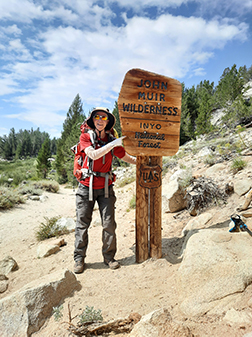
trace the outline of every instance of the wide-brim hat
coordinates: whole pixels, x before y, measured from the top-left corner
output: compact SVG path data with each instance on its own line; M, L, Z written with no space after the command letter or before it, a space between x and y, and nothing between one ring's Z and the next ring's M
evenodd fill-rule
M105 112L107 115L109 120L105 128L106 132L107 131L113 128L115 124L116 120L114 115L109 111L109 109L102 107L98 107L94 109L93 109L91 113L86 122L89 127L93 129L95 129L95 124L94 126L93 118L96 113L100 111L101 112Z

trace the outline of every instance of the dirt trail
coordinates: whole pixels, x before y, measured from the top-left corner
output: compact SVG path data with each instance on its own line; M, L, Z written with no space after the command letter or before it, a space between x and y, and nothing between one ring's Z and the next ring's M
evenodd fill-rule
M183 242L181 235L182 230L190 218L189 213L185 211L175 219L173 214L162 214L162 236L163 258L158 260L148 260L141 264L135 264L135 210L129 210L129 201L135 193L135 186L133 182L132 184L116 190L117 200L116 211L118 250L116 257L121 263L121 268L113 271L104 265L101 250L101 234L102 228L99 224L99 212L97 208L94 212L92 224L89 233L89 244L86 261L87 266L85 272L76 276L82 288L71 297L65 300L63 312L64 316L63 320L68 321L68 304L70 304L72 316L80 315L87 305L92 306L97 310L101 309L104 320L114 319L121 317L128 317L130 313L136 312L142 315L146 314L156 309L165 307L175 313L180 299L177 286L176 273L181 261L180 252ZM46 274L63 269L73 270L73 259L74 233L63 236L67 244L57 253L46 258L38 259L36 254L38 245L35 236L35 232L44 218L58 216L75 218L75 192L71 189L65 189L61 187L59 193L55 194L44 192L45 202L28 200L26 204L21 205L11 210L0 213L0 257L10 255L17 261L19 269L12 273L8 274L9 282L8 290L0 296L2 298L22 288L25 284ZM53 317L34 335L43 337L54 336L70 336L65 325L55 321ZM220 213L223 217L223 212L220 208Z

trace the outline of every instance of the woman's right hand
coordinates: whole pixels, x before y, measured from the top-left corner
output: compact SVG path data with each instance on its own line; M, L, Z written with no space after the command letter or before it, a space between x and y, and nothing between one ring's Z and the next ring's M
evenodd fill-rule
M122 141L125 137L126 139L126 136L121 136L123 137L118 138L111 142L110 143L113 147L122 146Z

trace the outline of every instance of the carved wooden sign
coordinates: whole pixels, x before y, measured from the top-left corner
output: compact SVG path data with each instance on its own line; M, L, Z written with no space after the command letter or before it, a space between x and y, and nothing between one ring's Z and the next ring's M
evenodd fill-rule
M179 148L180 123L181 113L181 99L182 87L179 81L174 79L139 69L131 69L126 74L121 89L118 100L118 107L122 131L123 136L127 136L124 140L124 147L129 154L137 156L170 156L176 154Z
M149 188L156 188L161 186L162 179L161 172L162 174L162 170L160 166L159 165L155 166L141 165L140 170L140 174L139 183L142 187Z

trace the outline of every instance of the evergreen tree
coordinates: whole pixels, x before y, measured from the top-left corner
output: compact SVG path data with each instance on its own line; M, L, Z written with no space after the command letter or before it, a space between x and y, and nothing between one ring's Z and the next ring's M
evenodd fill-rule
M114 108L112 112L112 113L115 117L116 118L116 122L114 127L117 132L119 137L123 136L122 135L120 120L118 108L118 104L119 103L115 102Z
M186 135L186 127L185 125L187 109L186 104L186 100L185 98L186 94L186 90L185 85L186 84L182 83L182 95L181 112L181 117L180 134L180 145L182 145L186 142L190 140L190 137Z
M196 126L196 119L198 115L199 102L198 98L198 94L195 88L195 86L191 87L193 88L183 90L182 101L182 108L181 117L182 121L181 126L182 130L182 134L185 138L185 136L189 139L194 139L196 135L195 136Z
M83 114L83 110L81 100L79 94L77 94L68 111L67 116L63 124L63 130L60 138L57 145L56 164L56 168L59 182L65 182L68 180L72 180L73 175L72 170L73 172L73 162L74 158L71 151L71 147L78 142L80 135L80 126L87 117Z
M197 86L199 104L198 113L198 115L196 119L196 131L198 135L208 133L212 130L211 118L213 107L214 82L213 81L210 85L209 81L204 80L206 81L203 82L202 81L198 87Z
M61 138L64 142L69 135L73 132L77 135L77 132L76 127L78 123L82 123L85 117L83 114L83 109L81 101L79 94L77 94L70 107L67 113L67 116L63 124L63 129L62 133Z
M42 147L40 150L38 154L37 161L37 172L38 176L43 178L45 179L49 170L51 167L51 163L48 159L51 157L50 146L50 142L49 138L45 138L47 139L43 142Z
M30 133L26 130L24 130L23 137L23 142L22 146L23 150L23 154L25 157L30 156L31 156L32 150L32 145Z
M2 152L4 159L11 160L12 158L12 151L10 143L8 138L5 134L2 138L1 145Z
M65 164L65 160L64 155L62 149L62 145L60 144L61 140L59 140L58 143L57 150L56 161L55 163L56 169L58 176L58 181L60 184L65 183L67 182L68 178L67 169L66 171Z
M54 155L56 155L57 149L57 139L54 137L51 141L51 153Z
M21 129L16 133L14 128L11 128L8 136L6 135L0 138L0 156L6 159L10 160L14 158L16 159L29 156L37 156L40 149L42 145L46 138L49 138L49 134L46 132L40 132L39 128L34 131L31 127L31 130L23 130ZM54 144L54 153L56 153L55 139Z
M245 82L244 75L245 77L244 69L245 68L241 67L238 72L235 63L230 70L230 68L226 68L224 71L216 88L216 99L220 106L224 107L228 107L229 106L233 103L237 96L241 94L242 93Z
M15 130L14 128L11 128L9 135L9 141L11 149L12 154L12 158L14 157L16 152L17 146L17 139L16 135Z
M22 156L22 145L20 141L17 146L16 153L15 154L15 158L16 160L21 158Z
M223 121L227 126L232 127L245 120L251 115L251 109L250 102L246 101L243 95L244 91L244 86L246 82L249 77L249 73L245 67L240 67L238 71L235 64L230 68L232 69L226 68L223 73L216 89L216 93L217 101L220 105L226 109L226 113L223 117Z

